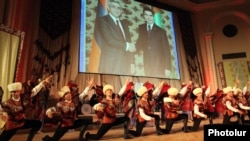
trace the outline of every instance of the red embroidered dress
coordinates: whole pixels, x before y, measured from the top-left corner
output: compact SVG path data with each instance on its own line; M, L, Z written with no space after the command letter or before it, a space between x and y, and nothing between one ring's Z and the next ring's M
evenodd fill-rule
M76 118L76 108L74 103L72 102L61 101L59 102L58 102L56 106L57 106L57 112L59 112L62 116L62 127L72 126Z
M138 103L138 109L141 108L143 109L145 114L148 115L153 114L152 109L151 103L150 105L149 102L145 100L142 98L141 98ZM142 117L141 116L139 113L137 117L139 121L139 122L143 122L146 120Z
M10 99L8 100L7 101L2 103L2 107L8 114L8 119L6 123L5 130L8 130L16 128L21 127L23 126L25 122L25 118L24 111L21 101L22 100L16 101L12 99Z
M198 105L199 109L199 112L204 113L205 107L204 101L196 99L195 101L194 99L194 106L195 104ZM193 117L198 118L202 118L202 117L194 113Z
M116 118L116 115L118 111L118 106L119 106L117 102L115 102L115 99L107 100L108 99L103 99L101 103L104 107L102 121L102 123L111 123L115 122Z

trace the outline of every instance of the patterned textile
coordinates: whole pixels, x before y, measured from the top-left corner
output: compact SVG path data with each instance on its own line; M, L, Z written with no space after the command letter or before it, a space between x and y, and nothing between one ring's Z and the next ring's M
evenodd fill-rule
M194 104L197 104L199 108L199 112L204 113L205 107L204 102L200 100L196 100L195 99ZM198 118L202 118L200 116L194 113L193 117Z
M20 127L22 127L24 125L25 121L24 108L23 110L22 102L20 101L15 101L11 99L10 99L7 101L2 103L2 107L4 111L8 113L8 119L6 123L5 129L8 130L14 129Z
M139 101L137 107L138 105L138 109L141 108L143 109L145 114L148 115L153 114L151 105L150 105L148 101L146 101L141 98ZM143 122L146 120L139 114L138 113L138 117L137 117L139 122Z
M72 126L76 118L76 108L74 103L72 102L68 103L70 102L61 101L57 103L57 111L63 116L62 121L62 127L65 127Z
M164 104L165 113L166 115L164 116L168 119L174 119L178 117L178 115L177 111L179 110L180 106L180 100L178 100L178 104L172 103L174 102L169 102Z
M191 98L191 93L190 93L186 94L187 95L183 98L183 102L181 107L183 111L193 111L193 100Z
M222 99L224 100L222 101L224 105L226 105L227 100L228 101L231 102L231 106L235 108L238 108L237 101L236 99L231 97L226 96ZM229 109L225 106L225 112L224 110L224 115L228 114L228 116L232 116L233 115L233 111Z
M101 103L102 104L104 105L104 110L102 111L104 111L102 119L102 123L111 123L115 122L116 118L116 115L118 111L118 104L115 99L110 100L104 99L103 99Z
M40 18L40 27L53 39L54 39L66 32L70 29L71 22L72 8L72 0L43 0L41 1Z
M248 81L250 77L249 75L249 71L247 61L223 61L223 66L225 73L225 78L227 79L225 79L227 86L233 86L235 82L235 80L239 80L244 83L240 83L238 87L242 88L243 87L245 86L245 82L247 82Z

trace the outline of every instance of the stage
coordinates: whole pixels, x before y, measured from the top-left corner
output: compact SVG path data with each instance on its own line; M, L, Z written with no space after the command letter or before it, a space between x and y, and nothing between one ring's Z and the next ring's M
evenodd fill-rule
M201 123L199 131L185 133L180 130L183 126L183 122L181 121L173 125L173 127L171 133L169 134L158 136L155 133L155 128L153 125L149 124L143 129L142 136L133 138L134 139L127 139L129 140L138 141L142 141L146 139L149 140L159 140L157 141L165 140L180 141L178 140L185 141L203 141L203 135L204 137L203 129L203 125L209 123L208 120L203 120ZM109 140L124 141L123 136L123 130L122 126L116 126L118 127L114 127L103 136L102 140ZM56 126L52 126L48 127L45 127L42 132L37 134L34 139L34 141L42 141L42 139L45 135L49 135L52 136L53 132L56 128ZM79 129L75 130L72 130L66 133L61 139L61 141L78 141ZM15 140L21 141L25 141L27 136L27 130L25 131L18 131L16 135L14 135L12 139L9 141L17 141ZM95 133L97 132L98 126L99 125L90 125L87 130L86 132ZM213 120L215 124L218 123L218 124L222 123L222 119L218 118L217 118ZM162 129L165 125L165 123L161 123L161 124ZM191 126L193 122L189 122L188 125Z

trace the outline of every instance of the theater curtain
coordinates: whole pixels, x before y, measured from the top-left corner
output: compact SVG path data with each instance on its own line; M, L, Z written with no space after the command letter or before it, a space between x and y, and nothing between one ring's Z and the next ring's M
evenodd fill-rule
M21 52L22 46L22 42L24 34L23 32L13 30L3 25L0 25L0 57L1 55L0 64L0 85L2 88L4 92L2 99L4 101L8 98L10 97L7 89L7 85L12 82L14 81L17 70L17 67L20 60L20 56L19 52Z

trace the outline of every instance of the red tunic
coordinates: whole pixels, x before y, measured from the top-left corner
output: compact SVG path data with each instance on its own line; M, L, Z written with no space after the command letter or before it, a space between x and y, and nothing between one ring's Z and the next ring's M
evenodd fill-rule
M241 95L243 96L239 96L238 99L238 103L242 103L243 106L248 106L248 102L245 96ZM247 110L242 109L240 110L244 112L244 116L245 115L247 114ZM240 107L239 106L239 108L240 108Z
M198 105L199 109L199 112L204 113L205 108L204 101L200 100L196 100L198 99L194 100L194 106L195 104ZM202 117L194 113L193 116L193 117L198 118L202 118Z
M138 109L141 108L143 109L145 114L148 115L153 114L152 109L152 108L151 104L147 101L146 101L141 98L138 103ZM145 120L143 117L142 118L140 114L138 114L137 117L139 122L144 122Z
M10 98L10 99L5 102L2 103L3 112L4 111L8 113L8 118L5 126L5 130L8 130L18 128L23 126L25 122L25 117L24 110L22 104L20 100L19 101L15 101Z
M231 97L226 96L222 99L224 100L222 101L224 105L226 105L226 102L229 101L231 102L231 106L237 108L238 108L237 101L236 99ZM232 111L225 106L225 107L224 115L229 114L227 115L231 116L233 115L233 111Z
M133 90L129 90L128 92L123 95L123 99L124 97L122 104L122 108L124 113L127 114L128 114L128 113L135 105L135 99L136 101L135 97L136 99L135 92Z
M62 127L65 127L72 126L76 118L76 108L74 103L73 102L69 102L61 101L59 102L58 102L56 106L57 106L57 112L59 112L62 116Z
M218 88L215 94L215 100L216 98L215 103L215 109L217 113L223 113L225 110L225 106L222 101L224 96L223 91L219 89Z
M180 106L180 100L177 100L177 103L170 102L164 103L165 117L168 119L174 119L178 117L178 115L177 111L179 110Z
M205 107L206 111L211 112L215 112L215 105L214 96L207 96L205 100Z
M102 119L102 123L112 123L116 121L116 115L118 111L118 108L119 104L116 100L116 98L110 100L104 99L102 100L101 103L104 107Z
M191 93L189 92L187 92L183 98L182 109L182 111L193 111L193 100L191 98Z

